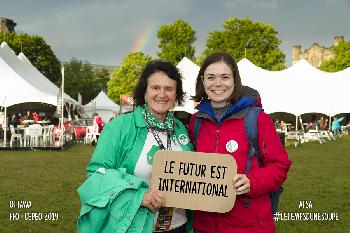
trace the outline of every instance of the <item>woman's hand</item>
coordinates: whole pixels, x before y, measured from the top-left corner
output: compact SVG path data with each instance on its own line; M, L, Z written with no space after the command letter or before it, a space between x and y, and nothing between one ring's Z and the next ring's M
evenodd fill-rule
M141 206L149 208L152 212L156 212L160 207L164 206L165 202L165 197L164 193L162 193L156 190L151 190L147 192L144 195Z
M245 194L250 192L250 181L248 177L244 174L237 174L233 179L233 184L235 189L236 187L236 195L240 195Z

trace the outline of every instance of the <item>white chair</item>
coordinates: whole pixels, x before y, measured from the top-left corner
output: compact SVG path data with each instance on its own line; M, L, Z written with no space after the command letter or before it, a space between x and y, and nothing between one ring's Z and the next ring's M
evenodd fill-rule
M336 139L334 138L332 133L327 131L328 130L322 130L320 131L319 131L322 138L322 140L323 138L325 142L326 141L325 138L327 138L330 142L333 138L334 141Z
M28 127L29 128L30 144L31 148L32 146L36 146L36 147L40 145L40 139L43 139L43 130L41 125L37 124L33 124Z
M10 125L11 136L10 143L10 147L14 146L13 145L13 141L16 139L17 140L18 138L20 142L20 146L22 146L22 135L20 134L15 133L15 130L13 125Z
M45 147L48 143L49 147L51 145L53 145L54 139L54 125L50 125L42 128L44 129L43 136L43 143Z
M27 128L24 128L24 140L23 138L24 143L24 147L26 147L28 143L28 146L30 146L30 138L29 127L25 127Z
M286 140L293 140L295 141L294 145L296 148L298 144L301 144L305 142L305 137L303 132L301 131L290 131L286 133Z
M93 127L93 131L92 133L91 144L94 140L96 144L97 142L97 136L101 135L100 134L98 131L98 129L99 129L97 124L94 124Z
M91 143L93 135L93 126L87 126L85 130L84 145L90 143Z
M308 142L310 140L314 140L319 141L320 145L321 144L326 142L322 137L319 131L317 130L308 130L307 134L306 132L305 134L306 142Z

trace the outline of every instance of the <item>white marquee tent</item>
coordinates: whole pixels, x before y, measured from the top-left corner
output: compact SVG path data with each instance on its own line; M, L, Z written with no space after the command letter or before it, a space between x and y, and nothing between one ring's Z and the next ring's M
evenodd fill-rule
M115 112L119 113L120 109L120 106L114 102L106 95L104 91L101 91L96 97L95 99L91 100L88 104L84 105L84 109L86 113L91 117L94 112L98 113L101 118L103 122L108 122L111 117L113 112Z
M22 63L13 52L12 50L8 50L7 45L3 43L0 47L0 94L0 106L7 107L15 104L27 102L41 102L49 104L56 104L58 91L56 97L50 96L46 93L40 90L35 87L29 82L22 78L23 73L20 69L24 67ZM18 66L18 70L12 67Z
M322 71L310 65L307 61L303 60L284 70L280 71L268 71L258 67L245 58L238 62L239 71L243 84L254 88L259 91L265 112L269 113L280 112L287 112L299 116L302 114L315 112L333 116L340 113L350 113L350 105L346 103L350 98L350 93L348 90L350 86L350 68L337 72L332 73ZM196 78L200 68L186 57L177 65L184 77L184 89L194 96ZM192 103L186 103L185 106L193 106Z
M193 100L191 100L191 96L195 96L195 83L197 75L199 71L199 67L194 63L190 60L188 58L184 57L177 66L183 78L182 83L183 81L183 88L185 93L185 100L182 106L177 106L175 107L175 111L184 111L193 114L195 109L194 110L195 104Z
M350 83L350 68L337 72L332 73L322 71L312 66L303 59L287 69L280 71L267 71L256 66L247 59L242 59L238 64L239 69L243 84L257 89L261 95L264 108L267 113L280 112L287 112L298 116L302 114L315 112L333 116L340 113L350 113L350 105L346 106L345 102L350 96L349 92L346 90Z
M17 104L24 103L43 103L50 104L57 107L57 101L60 89L56 86L37 70L21 52L17 57L13 50L8 46L6 42L3 42L0 47L0 106L5 108L5 115L7 115L7 107ZM66 94L64 94L65 106L78 106L77 102ZM5 141L6 143L6 136Z
M27 67L29 73L30 71L36 79L36 84L39 85L40 90L45 90L50 94L58 93L61 89L59 88L48 79L32 65L28 58L21 52L18 56L19 60ZM64 92L64 97L65 101L78 106L78 102L65 93Z
M57 106L57 99L59 92L59 88L56 86L36 69L28 60L22 52L17 57L13 50L8 46L6 42L3 42L0 47L0 106L6 107L21 103L34 102L38 102L45 103ZM65 93L64 98L66 101L76 105L79 104Z

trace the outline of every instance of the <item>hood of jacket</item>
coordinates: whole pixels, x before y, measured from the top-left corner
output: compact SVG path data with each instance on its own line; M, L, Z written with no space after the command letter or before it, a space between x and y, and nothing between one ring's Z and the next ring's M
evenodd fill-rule
M197 115L199 117L209 117L214 120L216 124L219 124L226 119L230 118L231 117L239 117L243 116L242 111L246 109L253 104L257 102L256 98L247 97L243 96L241 98L229 107L224 115L220 120L216 118L211 105L211 101L210 99L206 99L202 101L201 102L196 108L199 112L200 111Z

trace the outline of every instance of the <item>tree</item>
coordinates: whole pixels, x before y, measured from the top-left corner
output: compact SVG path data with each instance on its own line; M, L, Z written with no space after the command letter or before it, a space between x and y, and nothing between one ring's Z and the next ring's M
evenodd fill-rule
M108 89L108 95L115 103L120 103L120 94L130 94L134 88L138 80L145 65L152 60L152 56L145 55L141 52L136 52L134 53L129 53L123 60L121 65L112 72L112 78L108 81L107 85Z
M0 43L5 40L11 48L18 54L22 51L34 66L46 77L54 83L57 84L59 83L61 78L60 67L60 62L55 55L50 46L46 44L45 40L41 37L36 35L29 35L25 33L19 34L13 33L0 33Z
M195 32L189 24L181 20L177 20L174 24L161 26L157 34L157 38L161 41L158 46L160 50L157 54L160 59L168 61L174 64L176 64L181 61L181 59L185 56L191 60L195 60L194 56L195 50L193 44L195 41Z
M110 79L110 74L108 70L104 68L100 70L96 70L94 73L94 85L95 87L98 91L99 92L102 90L106 92L107 90L107 83Z
M324 71L333 72L340 71L350 67L350 41L346 42L341 42L338 46L334 46L332 49L334 53L334 57L327 61L323 62L319 68Z
M276 37L278 33L271 25L267 25L261 22L255 23L249 19L229 18L223 22L224 31L214 31L210 32L206 42L206 48L199 60L199 64L205 57L214 52L223 51L227 52L233 56L238 61L245 57L258 66L264 69L271 70L280 70L285 68L285 56L281 50L277 47L281 44L281 40Z
M97 96L100 91L105 89L107 81L109 77L108 71L94 71L92 66L88 63L84 63L80 60L75 59L77 58L72 58L69 62L64 65L65 69L65 81L64 90L67 94L76 99L79 92L82 96L82 105L87 103ZM102 75L106 75L103 78Z

